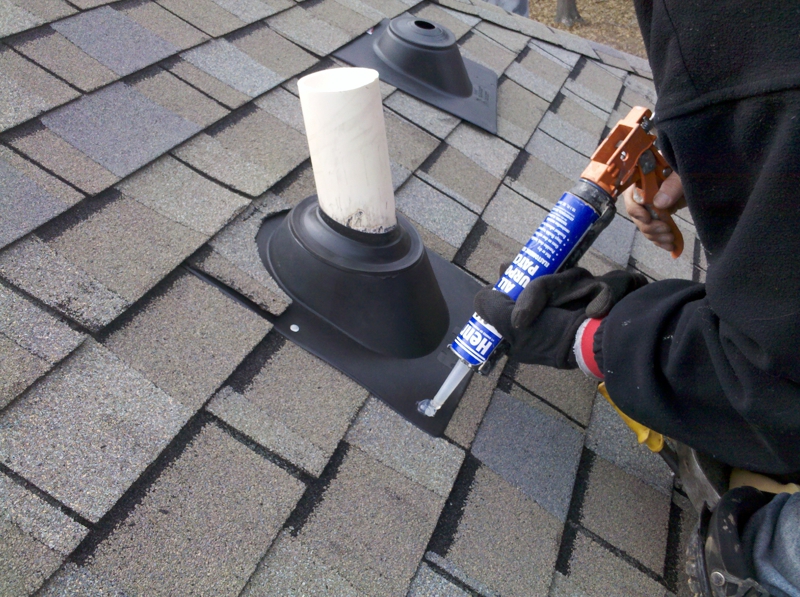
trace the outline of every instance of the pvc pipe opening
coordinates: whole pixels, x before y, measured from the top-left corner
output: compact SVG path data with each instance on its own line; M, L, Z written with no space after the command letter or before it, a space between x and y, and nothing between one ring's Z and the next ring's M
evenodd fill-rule
M313 73L302 78L298 82L298 90L317 93L331 92L330 93L350 91L363 87L377 80L379 76L376 70L364 68L334 68Z

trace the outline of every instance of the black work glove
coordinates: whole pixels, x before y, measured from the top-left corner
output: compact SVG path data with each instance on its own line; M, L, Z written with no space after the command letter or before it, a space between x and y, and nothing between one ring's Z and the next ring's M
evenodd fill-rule
M499 331L511 346L510 354L520 362L540 364L562 369L576 368L577 364L572 348L578 328L587 318L603 318L616 303L629 293L645 285L647 281L644 275L617 270L595 278L586 269L576 267L556 274L542 276L529 282L516 302L503 293L487 287L479 291L474 300L475 309L479 316Z

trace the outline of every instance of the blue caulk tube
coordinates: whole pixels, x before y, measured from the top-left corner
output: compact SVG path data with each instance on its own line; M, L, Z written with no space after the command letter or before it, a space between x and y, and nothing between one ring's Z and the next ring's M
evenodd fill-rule
M537 277L558 272L574 265L615 215L614 200L606 191L588 180L582 179L568 192L564 193L558 202L521 250L492 289L504 293L516 301L528 282ZM481 371L503 339L497 330L479 317L476 312L471 318L450 346L459 359L446 380L433 399L417 402L418 412L433 417L471 369Z

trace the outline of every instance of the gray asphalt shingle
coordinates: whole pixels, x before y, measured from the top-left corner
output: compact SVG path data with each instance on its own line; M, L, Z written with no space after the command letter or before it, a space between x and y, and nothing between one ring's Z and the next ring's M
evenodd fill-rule
M183 59L238 91L254 98L280 83L284 78L255 60L224 39L218 39L209 42L186 52L181 55Z
M580 54L568 50L556 45L537 39L533 39L530 44L556 59L568 68L573 68L581 58Z
M250 96L235 89L184 60L179 58L167 61L164 65L171 73L208 95L230 109L238 107L250 100Z
M443 577L435 572L431 567L422 562L413 580L407 597L470 597L469 593L466 592Z
M0 408L4 408L9 403L49 369L49 364L0 333Z
M277 87L268 93L260 97L254 101L255 105L269 113L284 122L303 135L306 135L305 124L299 98L282 87Z
M225 388L216 395L208 407L210 411L260 444L314 475L319 476L342 438L356 413L368 396L366 391L341 373L296 345L273 333L252 354Z
M606 122L605 118L601 119L583 108L570 98L563 97L556 112L548 111L544 116L539 128L549 135L588 157L592 155L597 147Z
M75 13L76 9L64 0L13 0L13 4L25 10L46 22L53 21L70 15Z
M42 117L42 122L52 131L116 175L124 177L199 131L200 127L171 112L135 91L123 83L116 83Z
M377 399L372 396L368 401L347 433L346 440L352 445L356 446L377 460L443 497L447 497L464 458L464 452L443 439L432 437L414 426Z
M603 458L611 462L624 471L634 476L667 495L672 491L673 481L673 474L662 458L637 442L636 436L627 426L603 396L598 393L596 398L586 436L586 446Z
M516 179L508 177L505 182L515 191L548 210L554 206L563 194L573 186L573 182L562 174L536 157L526 154L522 167L516 174Z
M298 539L284 530L280 535L250 580L241 597L284 597L288 595L334 595L338 597L359 597L360 593L332 567L324 563Z
M423 555L428 539L436 524L444 499L373 459L357 448L350 448L323 498L299 533L299 539L324 563L334 569L361 593L379 596L400 595L405 593Z
M8 139L9 144L54 173L89 194L96 194L116 183L120 179L101 165L91 159L38 122L25 125Z
M500 180L482 168L454 147L447 145L443 151L437 155L435 161L427 164L416 173L424 181L450 196L476 213L482 212L500 184Z
M643 564L657 574L662 575L664 570L670 507L670 496L657 491L602 458L595 458L589 475L580 518L580 522L584 527Z
M0 253L0 274L16 286L32 295L56 311L79 323L91 331L98 331L123 312L130 305L124 299L104 286L84 271L56 253L36 235L31 234Z
M400 190L395 196L397 209L455 247L460 246L477 220L477 216L459 204L416 177L412 177Z
M577 594L612 595L624 595L632 597L667 597L666 589L654 580L595 542L583 533L578 532L568 566L570 573L566 578L559 573L555 572L553 585L550 595L554 597L570 597Z
M497 178L502 178L515 159L518 153L516 148L502 140L470 124L462 122L447 138L446 142L460 151Z
M514 380L521 385L571 417L585 427L589 424L596 391L597 383L578 370L565 371L537 365L523 364L516 364L512 370ZM519 398L523 395L518 391L511 394Z
M190 412L93 340L87 340L64 364L0 414L0 457L7 466L91 521L96 522L119 498L172 438L189 417Z
M0 132L22 123L44 112L78 97L79 93L7 47L0 47L0 71L4 76L4 83L0 88Z
M547 215L547 211L529 201L506 186L502 184L486 209L482 217L485 222L510 238L515 240L522 245L527 242ZM510 254L507 258L512 259L514 255Z
M280 9L285 9L290 7L294 4L289 0L272 0L268 2L261 0L212 0L217 4L246 23L251 23L263 19L276 13Z
M227 115L229 111L207 96L188 85L172 74L158 67L154 67L142 71L127 81L132 88L159 105L185 119L202 127L208 126Z
M439 145L438 140L413 124L388 110L384 110L384 116L389 154L390 159L407 170L409 174L418 168L424 161Z
M616 78L608 75L607 71L592 61L585 61L577 74L573 73L569 80L565 83L565 87L581 97L607 112L613 109L622 87L622 82Z
M501 27L489 22L485 21L480 23L476 26L476 30L482 33L511 51L515 54L522 52L529 42L531 38L529 36Z
M355 37L333 25L313 16L310 12L304 9L301 4L296 7L270 18L268 22L270 27L301 46L320 56L326 56Z
M480 467L477 472L451 547L445 557L453 566L501 595L536 596L546 594L555 564L562 524L556 518L486 467Z
M544 100L527 90L510 79L503 79L498 88L498 136L519 147L524 147L532 135L540 120L547 110L548 103Z
M79 48L59 33L49 28L43 28L14 39L10 44L26 56L85 92L91 91L96 88L114 81L118 76L105 66Z
M250 203L247 199L228 190L203 177L170 156L165 156L141 170L117 186L123 193L168 218L207 236L213 235L229 222Z
M581 154L541 131L537 130L526 147L527 152L551 167L570 180L577 181L583 171L589 162L589 158Z
M337 0L342 4L357 12L369 18L373 18L376 16L383 18L393 18L408 10L409 6L399 0Z
M488 283L494 284L499 277L499 271L502 264L509 261L519 252L521 243L510 238L493 227L482 221L473 233L478 235L472 240L474 244L471 248L463 266L472 273Z
M50 26L88 54L120 76L124 76L137 71L146 66L177 52L178 48L116 10L105 6L55 22Z
M381 19L376 16L368 17L349 8L336 0L323 0L320 2L310 4L307 11L311 16L331 25L343 31L352 37L359 35L371 27L377 24Z
M69 555L86 535L89 530L21 485L16 483L3 474L0 478L0 517L14 524L18 529L32 537L42 544L64 556Z
M469 24L455 17L441 8L431 4L427 4L420 9L415 10L414 13L417 17L435 22L449 29L454 35L457 40L464 36L472 28Z
M39 588L42 584L58 567L64 557L40 543L7 520L0 519L0 576L4 592L9 595L30 595Z
M583 434L564 418L545 406L525 403L501 391L496 391L472 447L473 454L485 464L523 492L559 520L565 520L571 497L572 489L583 444Z
M41 593L41 597L62 597L66 596L99 597L127 597L114 583L104 576L92 572L87 568L71 563L66 563L49 579Z
M425 130L443 140L461 122L458 118L449 114L397 89L383 102L386 106Z
M219 181L252 196L260 195L309 157L307 140L296 131L263 110L254 107L242 115L237 115L236 119L225 122L210 134L204 132L173 152L177 157Z
M0 0L0 37L8 36L37 26L45 22L33 14L19 7L8 0Z
M181 50L200 44L208 38L205 34L152 1L134 0L129 0L115 5L114 9L124 14L130 19L149 30Z
M187 227L170 220L141 203L123 195L95 207L97 201L87 202L65 220L59 222L59 228L48 242L49 247L59 255L132 304L162 279L203 243L205 236Z
M262 221L276 210L287 207L281 200L268 193L255 202L209 242L209 251L204 251L193 259L193 264L206 273L230 286L274 315L280 315L292 301L278 286L264 267L259 255L255 240Z
M469 59L490 69L499 77L514 60L516 58L515 54L491 39L474 29L469 35L458 44L463 57Z
M88 568L113 579L127 594L163 596L187 593L223 596L238 596L304 489L304 485L284 471L230 437L212 423L204 427L175 462L163 472L144 498L108 539L99 546Z
M68 209L83 197L31 164L26 164L21 158L4 148L0 148L0 185L5 190L0 197L0 248L19 238ZM55 195L50 189L57 190ZM25 174L31 174L34 178Z
M292 77L310 68L317 62L316 58L301 48L280 35L265 25L261 25L254 28L248 28L244 33L232 36L231 43L243 52L273 72L278 74L284 79Z
M210 36L219 37L244 26L246 23L235 16L211 0L158 0L158 3L168 10Z
M184 274L168 281L165 290L148 302L122 327L114 331L104 342L106 347L171 395L175 399L193 411L203 404L270 329L270 324L217 289L189 274Z
M83 342L85 335L72 329L62 321L51 315L25 297L0 285L0 332L22 347L51 364L55 364L67 356Z
M599 236L592 245L592 249L604 255L613 262L624 268L628 265L631 256L637 230L634 224L623 217L616 216L609 225ZM624 209L624 205L620 205L620 209Z
M531 44L527 53L523 58L511 64L505 74L520 85L548 101L553 100L569 74L570 68L562 62L535 45Z

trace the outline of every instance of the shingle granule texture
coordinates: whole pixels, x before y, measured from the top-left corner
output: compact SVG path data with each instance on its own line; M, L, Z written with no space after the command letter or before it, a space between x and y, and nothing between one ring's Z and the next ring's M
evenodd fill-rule
M573 485L583 444L583 434L560 415L544 406L533 406L516 399L501 391L496 391L472 447L473 454L489 467L521 490L551 514L561 520L565 520L571 497Z
M92 340L88 340L58 369L0 414L0 457L6 465L91 521L98 521L172 438L189 417L190 412Z
M0 88L0 131L16 126L42 113L77 97L79 93L5 46L0 48L0 70L3 74L3 84Z
M88 54L120 76L124 76L137 71L146 66L177 52L179 48L168 42L123 14L106 6L53 23L52 27Z
M296 345L284 341L273 333L242 366L246 370L263 362L260 369L239 392L227 387L216 396L209 406L209 410L259 443L316 476L320 474L342 438L356 413L367 397L367 392L346 376ZM276 352L269 354L276 346L280 347ZM234 375L234 386L240 384Z
M325 494L322 502L313 513L299 535L304 544L322 561L333 568L362 593L379 596L404 595L424 552L427 541L435 526L444 499L393 470L379 463L356 448L351 448Z
M304 485L276 466L210 424L204 427L179 458L162 473L143 500L109 538L98 549L88 569L112 578L126 593L157 597L181 594L228 596L238 595L304 490Z
M434 438L414 426L377 399L371 398L360 412L358 417L348 432L346 438L349 443L358 447L379 461L443 497L448 496L464 458L464 452L441 438Z
M42 122L52 131L118 176L124 177L200 130L199 126L184 119L135 91L123 83L116 83L49 114L42 118Z
M455 538L446 558L469 576L492 588L502 595L535 596L546 594L557 555L562 524L554 517L500 477L483 466L478 471L462 515Z
M106 341L106 346L153 382L190 409L195 410L213 393L257 343L264 337L271 327L264 319L239 304L217 289L189 274L182 274L168 281L166 290L148 302L120 329L114 332Z

